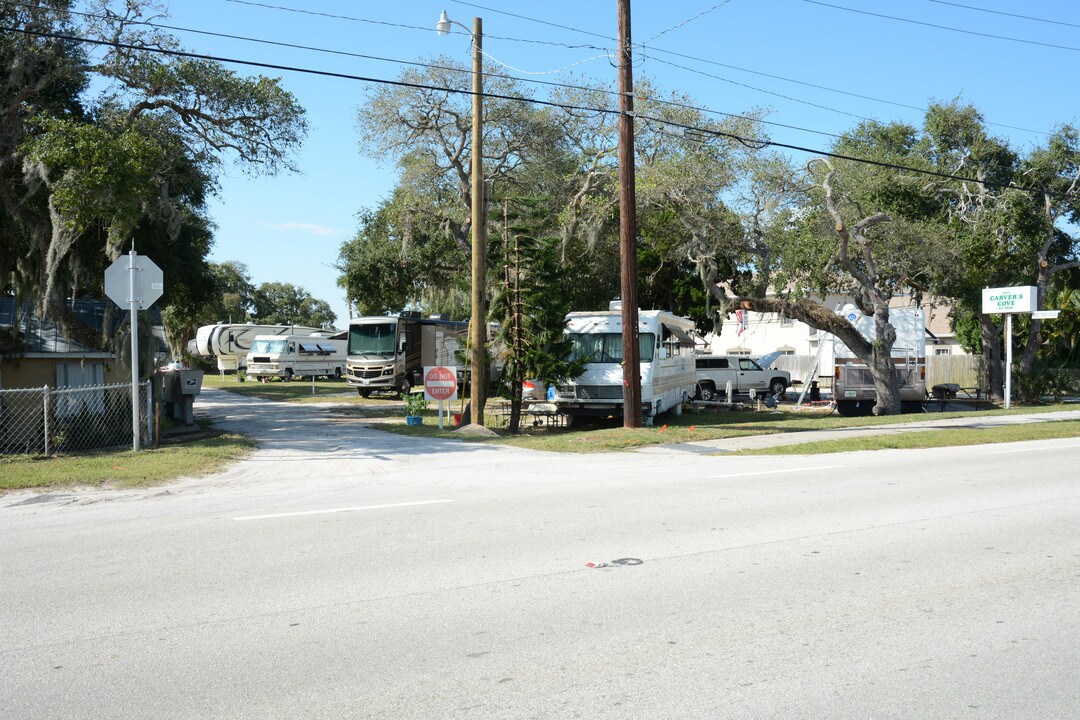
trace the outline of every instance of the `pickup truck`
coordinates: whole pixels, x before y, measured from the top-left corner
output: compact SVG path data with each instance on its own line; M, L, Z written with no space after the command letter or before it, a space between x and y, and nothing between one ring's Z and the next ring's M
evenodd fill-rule
M769 394L781 399L791 384L790 372L772 369L763 369L757 362L747 357L735 356L700 355L696 357L697 394L696 398L705 401L713 400L716 396L726 392L727 382L731 383L733 393L748 395L752 389L758 395Z

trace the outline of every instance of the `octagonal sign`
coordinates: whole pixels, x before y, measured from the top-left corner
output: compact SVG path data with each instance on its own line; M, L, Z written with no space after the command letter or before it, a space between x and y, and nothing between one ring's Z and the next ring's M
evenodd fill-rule
M131 273L134 272L135 280L135 297L136 309L143 310L154 304L163 295L163 272L152 260L133 251L126 256L122 256L105 270L104 287L106 295L122 308L131 309ZM135 270L130 270L133 265Z

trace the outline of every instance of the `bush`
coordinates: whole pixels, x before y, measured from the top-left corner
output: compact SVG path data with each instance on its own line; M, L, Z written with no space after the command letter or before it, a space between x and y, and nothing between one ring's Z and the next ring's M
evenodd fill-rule
M421 392L406 393L403 397L405 412L407 416L419 416L428 408L428 402Z

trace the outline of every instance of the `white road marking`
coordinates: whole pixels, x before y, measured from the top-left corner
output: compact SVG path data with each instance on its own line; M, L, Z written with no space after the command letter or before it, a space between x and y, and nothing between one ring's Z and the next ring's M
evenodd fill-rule
M1028 452L1045 452L1049 450L1056 450L1080 448L1080 445L1076 444L1072 444L1068 445L1050 446L1029 447L998 451L993 451L986 454L995 455Z
M776 474L805 473L812 471L826 470L843 468L845 466L839 465L833 466L815 466L800 468L751 472L721 475L716 476L721 479Z
M439 500L410 502L340 508L272 514L251 516L235 517L233 521L245 521L271 519L328 514L393 508L410 507L455 502L451 499Z

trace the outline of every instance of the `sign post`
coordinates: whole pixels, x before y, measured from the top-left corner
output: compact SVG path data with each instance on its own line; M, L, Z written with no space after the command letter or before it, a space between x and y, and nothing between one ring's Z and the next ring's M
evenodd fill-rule
M457 383L456 366L425 366L423 370L425 399L438 401L439 430L443 430L443 414L444 402L456 399L457 395Z
M1020 286L1003 288L983 288L982 293L982 310L984 314L1005 314L1006 371L1004 392L1005 398L1005 409L1010 409L1011 405L1012 332L1012 315L1018 313L1036 313L1038 301L1038 290L1036 286Z
M138 452L140 447L138 392L138 327L137 312L153 305L163 294L163 275L161 269L147 257L140 257L133 247L127 258L121 257L105 270L104 287L107 296L120 306L128 308L131 328L131 359L133 452Z

